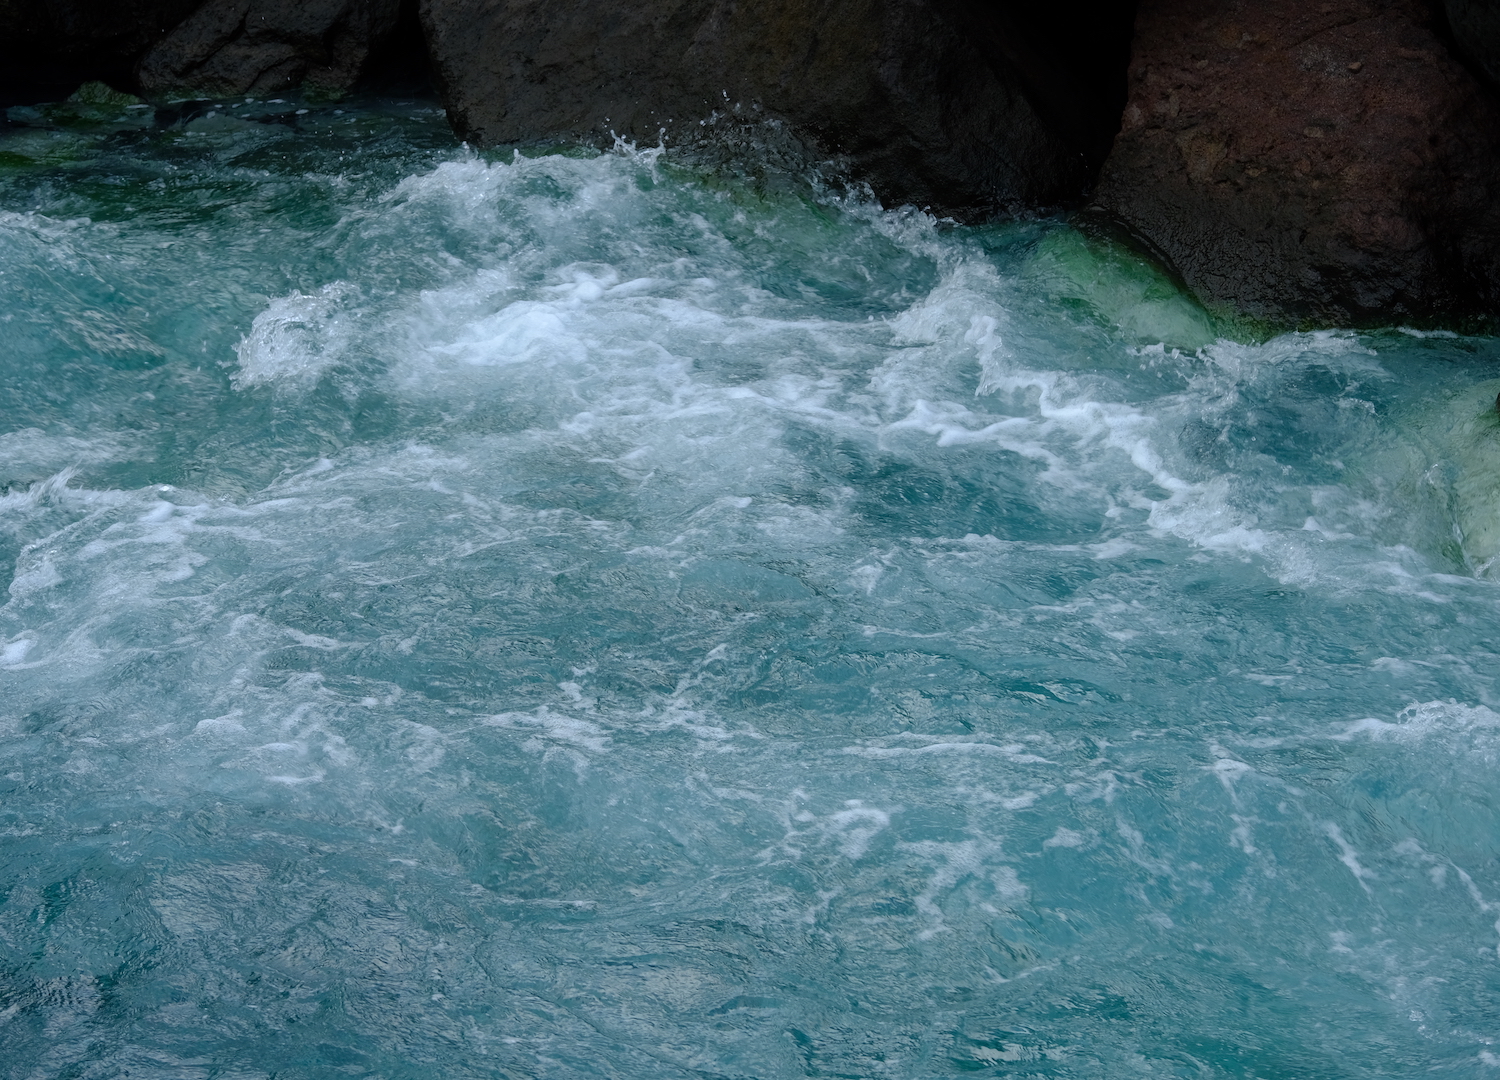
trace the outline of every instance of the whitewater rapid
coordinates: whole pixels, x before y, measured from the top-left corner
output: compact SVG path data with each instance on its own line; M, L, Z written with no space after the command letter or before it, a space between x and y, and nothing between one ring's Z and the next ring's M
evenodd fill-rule
M4 605L0 610L0 1036L9 1075L727 1077L1488 1075L1500 1062L1496 762L1496 341L1404 329L1256 335L1213 319L1144 258L1100 234L1053 219L965 228L810 179L729 176L662 149L478 154L450 144L437 111L419 104L316 107L294 128L247 119L254 102L164 130L56 128L33 164L0 171L0 454ZM0 140L33 154L40 127Z

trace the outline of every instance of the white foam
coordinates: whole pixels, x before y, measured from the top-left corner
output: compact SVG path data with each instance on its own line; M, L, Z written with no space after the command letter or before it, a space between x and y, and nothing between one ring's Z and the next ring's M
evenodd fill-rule
M1335 844L1339 851L1339 860L1357 880L1363 890L1368 894L1373 893L1368 882L1375 877L1360 861L1356 850L1346 839L1338 826L1330 822L1324 822L1321 827L1325 835Z
M23 663L28 653L35 643L35 638L23 637L0 646L0 666L13 667Z
M344 359L352 337L352 303L359 291L345 281L329 283L310 295L298 291L276 299L254 319L250 331L236 347L239 369L233 383L240 390L265 385L295 388L310 386Z
M1332 738L1347 742L1361 735L1379 741L1411 742L1431 738L1446 738L1454 735L1500 731L1500 715L1483 705L1471 706L1452 701L1430 701L1410 705L1401 711L1394 722L1384 721L1374 717L1366 717L1352 722Z
M830 834L835 837L841 854L851 861L856 861L865 855L875 837L890 826L890 814L883 810L865 806L861 800L850 800L845 803L845 809L837 811L828 816L827 821Z
M194 735L221 736L235 736L245 734L246 729L242 721L243 710L234 710L230 713L219 717L200 720L194 727Z
M606 751L609 747L611 739L606 729L595 723L553 712L544 705L533 713L501 713L484 718L482 723L488 726L533 733L548 741L599 753Z
M1314 367L1340 374L1350 386L1391 377L1359 336L1343 332L1291 333L1262 344L1212 343L1195 358L1150 353L1191 372L1187 390L1143 403L1113 400L1110 380L1101 374L1040 369L1021 356L1008 298L1019 294L986 257L942 240L930 219L849 203L844 212L939 265L935 287L887 320L864 323L787 315L787 305L743 279L723 225L686 206L664 203L640 186L641 168L656 169L659 153L583 158L546 157L493 163L469 156L400 182L384 199L385 219L434 214L470 241L492 238L497 257L465 265L453 258L443 280L399 316L412 347L397 358L390 371L398 392L469 409L488 399L524 400L533 411L532 439L581 450L635 483L670 474L712 488L737 470L765 474L798 466L781 444L784 423L795 422L881 447L918 433L939 450L984 446L1034 462L1046 486L1109 508L1143 508L1156 535L1178 537L1209 553L1255 558L1283 583L1382 587L1441 598L1414 551L1388 553L1373 574L1362 565L1371 530L1348 527L1355 505L1333 485L1308 494L1324 506L1297 531L1257 520L1246 478L1226 471L1213 476L1183 461L1174 440L1178 425L1199 415L1233 415L1244 392L1267 378ZM643 214L663 214L701 250L692 256L653 248L655 234L634 235L621 224L640 222ZM267 361L267 378L340 353L337 331L320 351L304 349L289 328L288 362ZM753 363L758 376L726 386L699 357ZM268 339L297 323L294 296L285 315L266 311ZM1099 548L1100 558L1116 558L1140 544L1118 535ZM1329 544L1348 548L1330 560ZM384 227L374 215L361 228Z
M1022 743L1011 743L1002 745L976 740L945 740L937 739L918 746L858 746L845 748L844 753L871 758L890 758L950 754L998 755L1018 764L1056 764L1047 759L1028 752Z

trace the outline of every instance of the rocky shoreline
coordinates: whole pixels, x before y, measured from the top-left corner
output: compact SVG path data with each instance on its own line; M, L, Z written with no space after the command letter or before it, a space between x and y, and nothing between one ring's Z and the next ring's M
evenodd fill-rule
M41 100L88 78L157 100L287 92L336 96L403 66L426 65L458 135L483 147L553 138L691 143L719 121L775 123L820 153L839 158L888 205L910 204L960 218L1085 208L1110 216L1167 263L1208 306L1288 326L1495 319L1500 306L1500 14L1482 0L1339 0L1310 4L1281 0L1075 0L1048 6L956 0L572 0L566 5L517 0L154 0L125 7L96 0L0 1L0 93L8 105Z

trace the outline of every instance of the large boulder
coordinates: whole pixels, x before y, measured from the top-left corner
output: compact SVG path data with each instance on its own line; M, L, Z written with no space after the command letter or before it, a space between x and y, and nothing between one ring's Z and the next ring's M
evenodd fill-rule
M348 90L362 74L368 58L396 28L401 0L208 0L146 53L138 69L139 86L146 95L199 94L215 96L276 93L302 84L314 92L336 93Z
M1493 97L1444 45L1422 0L1144 0L1139 9L1122 126L1101 178L1096 200L1165 256L1204 300L1280 321L1363 324L1500 312L1500 111Z
M787 123L822 151L842 155L884 200L950 211L1063 204L1080 198L1097 174L1123 103L1131 5L1107 0L1071 0L1046 7L967 0L641 0L422 0L420 11L438 80L456 130L475 144L494 145L559 136L605 139L612 133L646 143L693 142L722 123L769 117Z

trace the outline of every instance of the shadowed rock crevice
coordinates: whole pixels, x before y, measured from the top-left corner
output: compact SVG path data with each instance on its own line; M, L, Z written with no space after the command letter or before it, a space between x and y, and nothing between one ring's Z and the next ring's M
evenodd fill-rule
M1092 183L1110 150L1126 99L1128 65L1136 4L1101 2L1047 5L966 3L961 0L949 0L942 6L954 22L997 51L992 62L1013 72L1039 115L1082 155Z
M1446 26L1458 54L1470 63L1473 69L1493 87L1500 90L1500 5L1491 0L1444 0L1443 4Z
M146 51L192 13L201 0L144 0L126 5L105 0L0 0L0 106L63 99L85 81L102 81L122 90L135 89L134 67Z
M384 37L373 42L361 75L353 87L355 91L368 94L403 96L414 95L426 97L435 93L431 63L418 12L418 0L400 0L394 27Z

